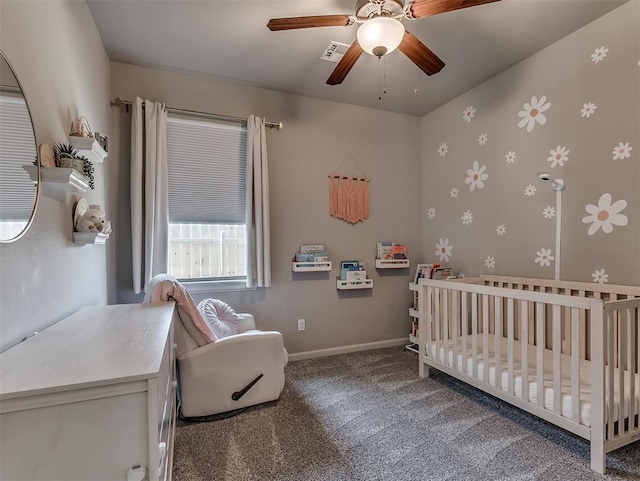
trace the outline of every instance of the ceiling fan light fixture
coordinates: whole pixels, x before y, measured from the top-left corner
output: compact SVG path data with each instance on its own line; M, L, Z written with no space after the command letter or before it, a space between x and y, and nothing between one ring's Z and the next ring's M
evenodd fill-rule
M404 37L405 31L404 25L398 20L393 18L381 16L377 16L365 22L358 28L357 35L358 42L364 51L379 58L395 50L400 44Z

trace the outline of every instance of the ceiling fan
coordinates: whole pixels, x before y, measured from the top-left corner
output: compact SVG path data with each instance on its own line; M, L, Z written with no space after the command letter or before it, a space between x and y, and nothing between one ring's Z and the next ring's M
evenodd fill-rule
M279 18L270 19L267 26L271 31L277 31L319 27L348 26L359 24L357 37L337 65L326 83L330 85L336 85L342 82L364 51L380 58L397 48L429 76L440 71L446 64L417 38L405 29L400 19L416 19L461 9L495 2L499 0L357 0L355 7L355 15L325 15Z

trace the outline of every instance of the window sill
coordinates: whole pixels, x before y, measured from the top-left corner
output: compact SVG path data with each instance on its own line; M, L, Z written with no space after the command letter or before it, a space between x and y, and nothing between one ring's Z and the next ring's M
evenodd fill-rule
M251 291L256 290L255 287L251 288L247 288L245 280L221 281L198 281L185 279L180 281L186 288L191 293L199 294L213 292Z

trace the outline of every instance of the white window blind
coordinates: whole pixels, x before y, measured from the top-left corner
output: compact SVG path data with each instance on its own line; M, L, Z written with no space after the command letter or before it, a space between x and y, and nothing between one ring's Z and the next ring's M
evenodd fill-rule
M30 117L24 98L5 95L0 95L0 183L2 187L0 191L0 220L28 221L34 204L36 189L23 165L32 165L36 158L36 146Z
M169 117L167 121L167 142L169 197L169 219L170 223L225 224L244 224L246 208L246 126L207 120L184 119L177 117Z

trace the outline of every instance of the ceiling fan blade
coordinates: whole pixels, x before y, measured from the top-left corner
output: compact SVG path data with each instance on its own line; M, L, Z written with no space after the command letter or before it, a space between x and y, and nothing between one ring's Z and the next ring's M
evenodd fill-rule
M351 17L348 15L323 15L319 16L294 17L284 18L278 18L270 19L267 26L271 31L275 31L319 27L342 26L347 26L351 24Z
M339 62L326 82L329 85L336 85L342 83L345 78L364 51L356 39L352 44Z
M428 75L432 75L439 72L446 64L416 37L408 31L406 31L403 39L398 48L403 53L424 72Z
M437 14L481 5L496 2L502 0L416 0L414 4L411 6L410 11L414 18L421 18Z

